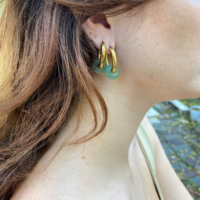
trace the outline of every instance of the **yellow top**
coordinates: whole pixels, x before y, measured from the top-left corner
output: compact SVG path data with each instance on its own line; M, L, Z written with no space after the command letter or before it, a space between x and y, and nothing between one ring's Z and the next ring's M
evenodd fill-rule
M141 123L138 129L136 136L144 155L149 167L152 177L154 183L157 190L158 195L160 198L160 200L164 200L159 184L156 175L155 158L155 152L152 144L149 137L146 132Z

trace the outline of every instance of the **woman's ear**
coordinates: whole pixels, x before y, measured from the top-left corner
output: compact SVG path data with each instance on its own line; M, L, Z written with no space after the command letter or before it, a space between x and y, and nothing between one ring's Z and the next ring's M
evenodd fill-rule
M115 43L114 36L113 32L112 25L108 23L107 17L103 14L97 14L87 19L82 25L82 30L93 40L96 45L97 49L101 49L101 45L102 41L104 41L106 48L106 53L109 54L110 54L109 46L110 47L111 45L114 49L115 47Z

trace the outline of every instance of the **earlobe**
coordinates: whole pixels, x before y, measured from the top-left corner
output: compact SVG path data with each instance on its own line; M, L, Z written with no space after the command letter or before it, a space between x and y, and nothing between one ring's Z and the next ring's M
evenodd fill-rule
M105 15L101 14L97 14L97 15L91 17L86 20L82 25L82 30L86 33L88 37L92 39L96 45L96 47L100 50L102 41L104 41L106 48L106 53L109 54L110 54L109 48L110 47L112 42L112 46L114 46L113 41L113 37L111 29L111 27L108 23L106 18Z

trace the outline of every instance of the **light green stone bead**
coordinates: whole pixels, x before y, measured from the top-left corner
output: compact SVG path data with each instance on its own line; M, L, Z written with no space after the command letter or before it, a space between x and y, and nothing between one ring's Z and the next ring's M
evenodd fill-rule
M102 68L99 68L100 62L100 58L96 59L95 59L93 63L92 68L96 73L103 73L105 70L106 66L106 62L104 62L104 64Z
M112 64L109 65L108 64L105 70L105 73L106 77L112 80L117 78L118 77L120 72L118 66L115 72L113 73L111 72L112 68Z

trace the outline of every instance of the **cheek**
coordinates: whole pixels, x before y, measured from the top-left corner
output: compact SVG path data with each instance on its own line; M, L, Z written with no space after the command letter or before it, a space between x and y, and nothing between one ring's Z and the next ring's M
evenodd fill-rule
M174 92L181 91L187 88L191 89L196 79L196 83L200 84L199 80L200 74L200 10L184 5L178 5L174 3L171 7L164 6L159 8L159 11L147 18L140 28L137 35L137 40L134 41L137 49L135 57L135 66L134 72L136 77L140 77L140 81L157 90L168 89L174 90Z

